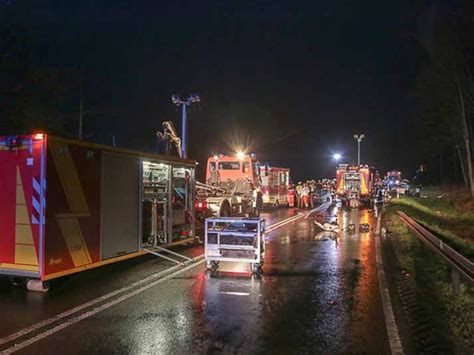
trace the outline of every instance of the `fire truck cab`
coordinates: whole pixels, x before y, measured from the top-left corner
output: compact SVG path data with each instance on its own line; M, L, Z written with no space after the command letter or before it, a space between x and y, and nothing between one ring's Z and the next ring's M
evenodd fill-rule
M372 196L372 190L375 180L376 175L374 169L370 168L366 165L356 166L351 166L347 164L340 164L336 171L336 192L339 198L346 201L351 195L356 195L359 200L363 202L370 203Z
M209 157L207 161L206 170L206 182L203 186L203 194L197 194L197 199L196 206L198 210L206 209L211 210L214 215L227 217L238 214L258 215L262 205L260 188L261 184L260 171L260 165L254 154L238 154L234 156L230 155L222 155Z

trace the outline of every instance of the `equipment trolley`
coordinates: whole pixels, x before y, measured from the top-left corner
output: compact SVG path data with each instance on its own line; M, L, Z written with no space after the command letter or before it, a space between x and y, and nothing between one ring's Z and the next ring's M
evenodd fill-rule
M264 239L265 233L265 220L261 218L231 217L223 217L221 218L208 218L205 222L205 257L208 269L215 270L218 266L220 261L233 262L241 262L250 263L253 272L259 273L262 267L265 253L265 243Z

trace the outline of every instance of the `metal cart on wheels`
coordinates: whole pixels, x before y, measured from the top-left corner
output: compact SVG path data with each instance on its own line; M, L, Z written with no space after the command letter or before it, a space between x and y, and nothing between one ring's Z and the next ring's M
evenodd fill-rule
M264 239L265 231L265 220L261 218L233 217L223 217L221 218L209 218L205 220L205 257L208 269L213 271L217 269L220 261L233 262L242 262L251 264L252 273L261 273L265 252L265 243Z

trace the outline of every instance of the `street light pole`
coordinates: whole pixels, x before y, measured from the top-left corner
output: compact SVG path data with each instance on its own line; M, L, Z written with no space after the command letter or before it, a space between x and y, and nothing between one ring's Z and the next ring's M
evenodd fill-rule
M183 159L187 159L187 119L186 104L183 104L182 107L182 148L181 146L182 151L182 155Z
M193 103L200 102L200 98L198 94L190 94L187 98L183 99L178 95L172 95L172 102L177 106L182 106L182 130L181 155L183 159L187 159L187 114L186 110L187 106L189 106Z
M360 135L356 135L352 136L357 140L358 146L358 166L360 166L360 144L362 140L365 136L364 134L358 134Z

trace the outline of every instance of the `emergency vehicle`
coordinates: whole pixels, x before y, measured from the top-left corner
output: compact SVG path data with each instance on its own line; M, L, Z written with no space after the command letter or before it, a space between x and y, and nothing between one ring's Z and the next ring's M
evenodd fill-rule
M399 171L388 171L385 178L385 183L388 189L391 190L397 187L401 182L401 172Z
M260 166L261 188L262 196L264 205L274 206L277 207L281 205L286 207L288 204L288 193L290 181L290 169L278 167L269 167L267 164Z
M234 156L228 155L211 156L207 159L206 172L206 180L205 184L197 184L196 209L198 213L206 213L206 211L211 211L212 215L223 217L246 214L258 216L262 206L262 197L260 189L261 185L260 172L260 164L256 159L254 154L246 154L240 153Z
M152 252L150 248L177 243L185 243L194 240L195 225L194 212L195 187L194 178L195 162L158 155L39 134L0 137L0 274L27 279L27 286L29 290L47 291L45 281Z
M370 202L372 198L372 190L374 186L376 178L376 173L374 169L370 168L366 165L356 166L351 166L347 164L340 164L336 170L336 193L340 199L347 200L351 194L355 193L362 202Z

